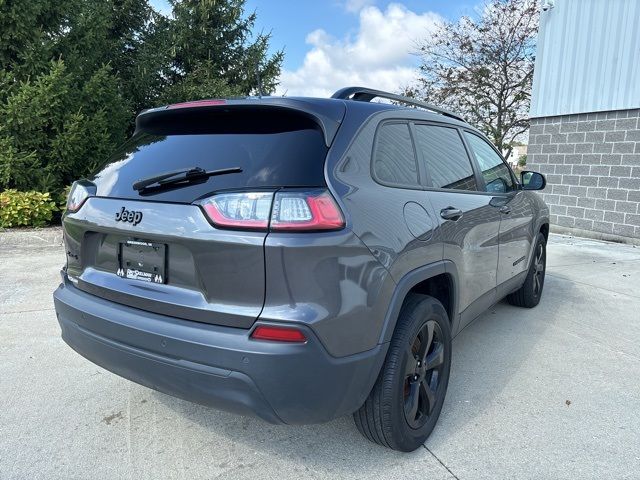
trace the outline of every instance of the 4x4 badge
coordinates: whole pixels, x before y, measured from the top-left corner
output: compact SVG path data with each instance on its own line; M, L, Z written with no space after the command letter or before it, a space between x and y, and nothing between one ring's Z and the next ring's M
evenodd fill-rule
M117 221L128 222L133 224L135 227L142 219L143 214L139 211L127 211L123 206L120 212L116 212L115 219Z

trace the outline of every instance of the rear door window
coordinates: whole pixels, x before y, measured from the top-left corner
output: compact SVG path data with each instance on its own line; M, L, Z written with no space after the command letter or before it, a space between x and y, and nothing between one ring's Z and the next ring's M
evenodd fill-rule
M416 159L408 123L385 123L378 130L374 149L373 168L374 177L381 183L393 186L418 188L418 172Z
M506 193L515 190L515 184L510 169L496 152L485 140L474 134L465 131L465 136L471 148L480 167L485 183L487 192L494 193Z
M422 156L427 174L430 176L433 187L437 188L476 191L477 185L471 163L457 129L433 125L415 124L416 136L416 145Z

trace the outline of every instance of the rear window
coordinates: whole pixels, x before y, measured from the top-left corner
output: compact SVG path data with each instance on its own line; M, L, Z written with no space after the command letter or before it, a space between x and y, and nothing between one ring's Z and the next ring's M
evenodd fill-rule
M150 124L121 147L94 178L98 188L97 195L125 198L142 198L159 201L190 202L219 190L292 186L321 186L325 185L323 169L327 150L322 130L314 121L295 112L251 111L245 110L239 112L193 113ZM138 180L170 171L198 166L206 170L240 167L242 172L212 177L204 182L162 191L149 195L135 191L131 186Z
M381 126L377 133L373 159L373 172L376 180L386 185L413 188L418 187L418 173L415 155L408 124L404 123L386 123Z

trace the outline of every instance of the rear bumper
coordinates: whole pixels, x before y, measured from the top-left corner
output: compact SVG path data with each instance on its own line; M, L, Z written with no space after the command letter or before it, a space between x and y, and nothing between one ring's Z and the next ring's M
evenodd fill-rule
M156 390L191 401L240 414L252 414L272 423L302 424L323 422L354 411L364 402L377 376L386 351L383 345L356 355L338 358L329 355L311 329L302 326L308 339L303 345L249 340L249 330L199 323L156 314L113 303L79 290L66 279L54 293L55 308L65 342L80 354L94 363L123 377Z

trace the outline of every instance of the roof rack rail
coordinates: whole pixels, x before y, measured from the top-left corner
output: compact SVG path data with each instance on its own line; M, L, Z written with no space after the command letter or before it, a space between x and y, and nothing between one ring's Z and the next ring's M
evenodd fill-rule
M362 87L357 87L353 86L343 88L335 92L331 97L335 99L351 100L369 102L375 98L382 98L395 101L422 108L466 123L465 119L461 116L448 110L433 105L428 103L416 100L412 98L373 89Z

